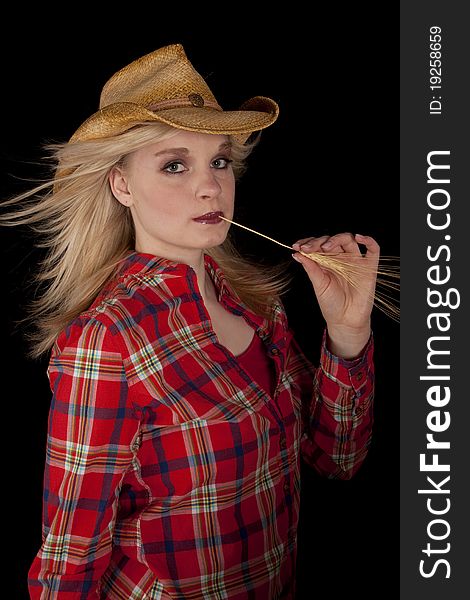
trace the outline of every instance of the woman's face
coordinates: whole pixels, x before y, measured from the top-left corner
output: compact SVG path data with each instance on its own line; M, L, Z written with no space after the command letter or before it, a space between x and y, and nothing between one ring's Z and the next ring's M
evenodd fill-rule
M136 151L129 156L124 167L115 167L110 174L110 185L117 200L130 208L135 226L137 251L164 257L190 264L200 256L203 249L219 245L224 241L229 227L228 223L219 219L218 214L232 219L234 205L235 183L231 162L230 144L227 136L181 131L169 139L148 146Z

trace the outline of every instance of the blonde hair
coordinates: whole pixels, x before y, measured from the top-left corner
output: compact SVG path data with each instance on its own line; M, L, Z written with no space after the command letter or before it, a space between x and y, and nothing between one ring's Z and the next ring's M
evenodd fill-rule
M46 146L55 168L55 175L49 180L5 202L2 206L14 209L0 216L0 223L7 226L28 225L38 234L36 245L47 250L35 279L40 295L32 301L26 321L34 325L34 331L28 334L31 344L31 356L36 358L50 350L60 332L75 318L90 306L108 280L113 277L122 259L134 250L134 227L130 211L114 198L108 180L110 170L132 152L149 144L171 138L179 131L163 124L143 123L115 137ZM257 313L270 318L275 302L288 285L288 279L281 267L261 268L241 257L228 237L221 246L206 250L218 263L229 283L244 303ZM231 138L234 175L238 179L246 168L246 159L258 141L259 135L253 142L243 145Z

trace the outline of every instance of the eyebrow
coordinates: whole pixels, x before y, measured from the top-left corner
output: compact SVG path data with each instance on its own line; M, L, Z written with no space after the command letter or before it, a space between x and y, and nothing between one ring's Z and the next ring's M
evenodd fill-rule
M172 148L164 149L154 154L155 157L165 154L183 154L188 155L190 152L188 148L184 147L178 147L176 148ZM232 144L229 142L223 142L216 151L218 151L231 149Z

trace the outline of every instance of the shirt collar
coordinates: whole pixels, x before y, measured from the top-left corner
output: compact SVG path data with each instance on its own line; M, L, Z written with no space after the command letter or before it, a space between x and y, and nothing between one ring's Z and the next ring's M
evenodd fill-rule
M133 251L122 260L117 272L117 279L137 276L149 278L169 275L183 278L187 281L196 276L194 269L188 265L150 254ZM245 318L263 339L269 337L274 324L269 320L254 313L245 305L231 287L219 265L210 255L204 253L205 268L214 283L218 299L228 310ZM281 322L284 318L279 314L274 320ZM102 297L106 295L106 289L101 292Z
M150 254L134 251L123 259L118 270L118 277L124 277L130 275L143 275L150 276L166 274L187 277L195 274L193 269L188 265ZM205 267L215 286L219 302L225 294L231 297L237 297L230 287L221 269L214 259L207 254L204 254Z

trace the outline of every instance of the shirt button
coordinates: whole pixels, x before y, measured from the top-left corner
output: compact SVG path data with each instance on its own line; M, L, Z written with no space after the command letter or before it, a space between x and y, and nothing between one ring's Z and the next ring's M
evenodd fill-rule
M270 349L270 353L274 356L278 355L280 351L279 350L277 347L274 347Z
M134 441L132 445L131 444L131 449L133 452L137 452L139 450L142 443L142 438L140 434Z
M283 488L285 492L289 492L290 490L290 486L287 482L286 484L284 484Z
M362 372L358 372L356 376L357 380L360 381L361 381L364 375L364 373Z
M281 449L286 449L287 445L285 437L281 438L279 444Z

